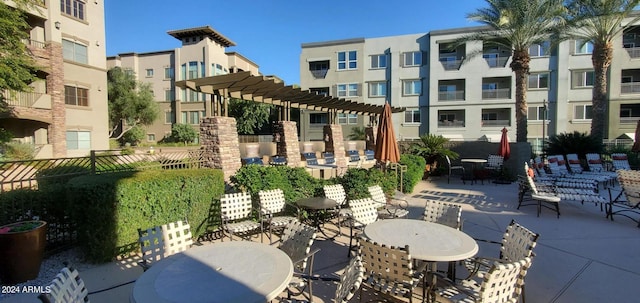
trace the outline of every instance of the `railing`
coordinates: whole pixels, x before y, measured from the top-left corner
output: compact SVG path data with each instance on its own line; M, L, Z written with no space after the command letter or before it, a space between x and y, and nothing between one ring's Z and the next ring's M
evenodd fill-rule
M623 124L637 124L637 123L640 119L640 117L620 117L620 123Z
M640 56L640 47L635 47L631 48L625 48L625 49L628 53L631 58L639 58Z
M45 42L29 39L22 39L22 41L25 45L34 47L35 48L42 48L42 49L46 48L46 44Z
M508 60L509 60L510 56L500 56L496 57L486 57L484 58L491 69L492 68L500 68L505 67Z
M482 99L509 99L510 97L510 89L506 88L508 89L483 89L482 92Z
M32 107L39 99L44 94L36 92L22 92L11 90L3 90L3 94L5 98L5 102L10 106Z
M447 70L457 70L459 69L461 65L463 60L459 59L455 60L446 60L440 59L441 64L442 64L444 69Z
M439 92L438 95L438 100L441 101L449 101L460 100L464 100L465 95L465 91L463 90L461 91L449 91Z
M439 121L438 123L438 127L441 128L458 128L465 127L465 122L463 121Z
M482 122L481 122L483 127L492 126L510 126L510 120L482 120Z
M310 71L314 78L319 79L323 79L325 78L327 73L328 73L328 69L323 69L319 70L310 70Z
M621 83L621 94L631 94L640 93L640 82L632 82L628 83Z

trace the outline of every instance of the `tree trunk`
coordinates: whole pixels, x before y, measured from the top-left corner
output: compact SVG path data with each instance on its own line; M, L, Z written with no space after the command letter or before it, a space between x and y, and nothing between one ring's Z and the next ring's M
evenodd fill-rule
M613 46L610 40L605 43L595 43L592 58L592 62L594 69L594 82L592 98L592 110L591 133L592 137L600 143L605 136L608 102L608 89L607 82L608 70L612 60L613 52Z
M515 74L515 96L516 102L515 106L516 126L516 142L527 142L527 137L528 133L527 126L527 108L526 93L528 81L530 58L527 49L514 51L513 59L510 65Z

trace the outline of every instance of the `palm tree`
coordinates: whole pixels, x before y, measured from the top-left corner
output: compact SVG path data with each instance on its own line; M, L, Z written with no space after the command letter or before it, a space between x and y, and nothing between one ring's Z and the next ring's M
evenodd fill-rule
M630 16L634 9L640 2L640 0L569 0L567 4L568 17L574 30L569 33L572 38L593 42L592 62L594 69L594 84L592 98L592 112L591 135L600 143L605 135L606 114L608 105L608 69L611 63L613 55L613 39L638 20L640 16L636 17L628 23L623 22Z
M486 0L488 7L478 9L466 16L471 20L487 25L490 29L463 37L453 44L457 46L468 41L483 41L485 47L500 47L512 50L513 56L510 67L515 74L515 85L517 142L527 142L527 108L526 95L530 61L529 48L533 45L551 41L557 30L564 26L564 8L562 0ZM473 56L481 54L483 50L468 55Z

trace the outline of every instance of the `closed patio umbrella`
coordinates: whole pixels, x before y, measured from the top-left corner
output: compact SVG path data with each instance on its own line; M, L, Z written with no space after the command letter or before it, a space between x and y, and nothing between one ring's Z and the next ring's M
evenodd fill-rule
M505 128L502 129L502 134L499 148L498 155L502 156L505 161L510 157L510 148L507 134L508 130Z
M374 156L377 161L384 163L389 162L398 163L400 158L400 154L393 128L391 113L391 108L388 102L385 103L383 111L379 119L376 143L374 151Z
M639 120L636 128L635 133L634 143L632 147L632 151L635 152L640 152L640 120Z

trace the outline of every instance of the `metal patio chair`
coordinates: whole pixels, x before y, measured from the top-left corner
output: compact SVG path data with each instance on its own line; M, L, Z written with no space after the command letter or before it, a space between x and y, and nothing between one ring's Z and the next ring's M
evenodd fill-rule
M264 228L265 224L268 228L268 237L271 243L273 243L272 236L274 230L279 230L284 229L287 224L298 221L297 217L291 216L286 214L287 208L287 204L285 199L284 192L280 189L274 189L272 190L262 190L258 192L260 209L261 233L261 242L265 233Z
M37 297L44 303L78 303L82 302L86 303L90 302L88 295L88 291L85 286L84 282L79 275L78 271L65 262L64 266L52 281L50 285L50 293L42 293Z
M220 201L222 228L222 241L227 234L233 242L233 235L239 234L240 235L249 236L261 229L261 224L250 219L252 211L252 203L251 196L247 193L236 193L224 194Z
M408 203L405 199L392 198L388 199L386 195L382 189L379 185L375 185L368 187L368 191L371 196L371 199L378 204L377 208L379 208L378 213L379 218L405 218L408 214Z

